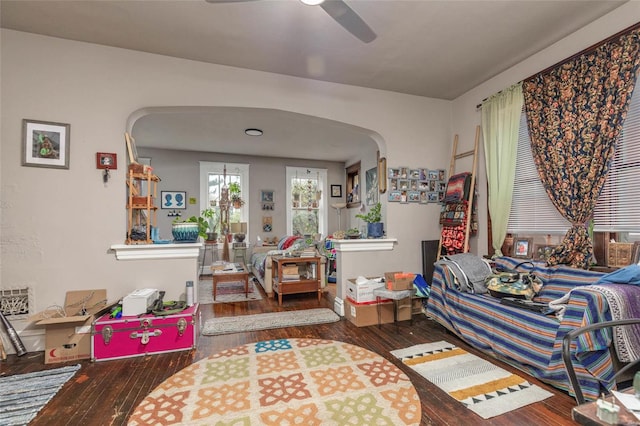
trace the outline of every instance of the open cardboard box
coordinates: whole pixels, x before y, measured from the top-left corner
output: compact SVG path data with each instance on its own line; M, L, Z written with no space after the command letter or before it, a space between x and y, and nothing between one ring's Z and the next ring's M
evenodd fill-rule
M45 310L29 318L37 324L45 327L45 364L57 363L90 358L91 325L94 320L110 310L115 303L108 303L105 289L71 291L67 292L65 297L64 312L57 310Z

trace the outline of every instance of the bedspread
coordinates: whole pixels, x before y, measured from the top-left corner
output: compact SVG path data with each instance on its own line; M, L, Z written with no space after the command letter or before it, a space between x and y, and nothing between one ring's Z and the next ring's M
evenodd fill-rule
M611 316L606 299L601 292L591 287L602 274L595 272L575 269L564 266L547 267L537 263L533 271L545 282L538 300L547 302L556 299L573 289L562 321L553 316L501 304L500 300L489 295L461 292L452 287L453 276L446 266L436 264L427 311L428 315L473 346L520 369L545 382L572 393L562 358L562 343L564 335L570 330L593 323L610 320ZM603 389L611 389L615 384L613 380L614 370L609 348L611 341L609 333L587 333L573 343L571 353L585 397L595 400ZM521 260L502 257L497 263L512 269Z

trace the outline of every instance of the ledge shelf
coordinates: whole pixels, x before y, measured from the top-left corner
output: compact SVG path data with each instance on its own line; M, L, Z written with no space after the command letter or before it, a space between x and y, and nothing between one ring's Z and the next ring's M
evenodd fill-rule
M114 253L117 260L153 260L176 259L187 259L191 258L198 259L200 251L204 244L200 243L183 243L181 244L144 244L136 245L118 244L110 246L110 251Z
M382 238L380 239L352 239L334 240L334 247L336 251L347 252L377 251L389 251L393 250L394 246L397 242L397 239L393 238Z

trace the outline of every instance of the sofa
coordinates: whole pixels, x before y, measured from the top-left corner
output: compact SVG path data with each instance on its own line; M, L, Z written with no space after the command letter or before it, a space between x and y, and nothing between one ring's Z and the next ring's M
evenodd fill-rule
M288 236L282 238L276 246L253 246L250 262L251 271L269 297L273 296L272 277L272 256L277 256L301 250L306 247L313 246L315 242L299 237ZM324 256L317 254L321 259L320 277L322 289L326 286L325 268L326 260Z
M576 269L561 265L548 267L542 263L518 267L519 271L530 271L540 277L544 285L533 301L545 303L563 301L560 305L552 303L559 310L554 314L546 314L503 304L500 299L487 293L481 294L461 285L452 267L441 261L436 263L426 311L426 315L440 324L472 346L525 372L553 386L573 394L562 357L563 338L570 331L583 326L612 319L610 304L602 289L593 285L605 275L599 272ZM571 346L571 358L579 379L583 393L587 399L596 399L601 392L615 387L614 376L618 362L616 352L613 348L610 331L602 331L583 334ZM523 260L506 257L495 259L495 266L513 269ZM628 291L635 292L635 301L640 297L640 286L628 286Z

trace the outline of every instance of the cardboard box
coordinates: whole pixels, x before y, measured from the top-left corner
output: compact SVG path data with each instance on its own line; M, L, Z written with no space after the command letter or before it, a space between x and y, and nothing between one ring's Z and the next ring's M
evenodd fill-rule
M378 305L375 303L358 303L348 298L345 302L345 317L356 326L361 327L369 326L378 324ZM406 298L398 301L398 321L411 320L411 305L410 298ZM393 302L385 302L380 304L381 324L393 323Z
M97 290L70 291L66 293L64 308L64 313L56 310L43 311L31 317L37 324L45 327L45 364L65 362L81 359L89 359L91 355L91 326L94 319L109 311L114 304L107 301L105 288Z
M376 298L373 293L373 290L379 288L384 288L385 284L384 282L376 281L380 278L367 278L367 282L358 283L356 279L348 279L346 291L346 296L357 303L371 302L375 302Z
M413 288L413 281L415 278L415 274L411 273L399 272L386 272L384 275L387 289L396 291L399 290L407 290Z

